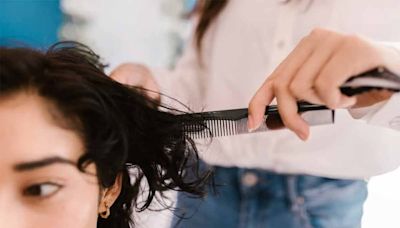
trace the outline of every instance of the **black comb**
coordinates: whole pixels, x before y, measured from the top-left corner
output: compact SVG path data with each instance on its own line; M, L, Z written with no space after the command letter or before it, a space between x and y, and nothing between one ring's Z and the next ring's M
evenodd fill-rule
M247 126L248 109L238 109L218 111L204 112L189 114L182 114L182 123L187 136L195 139L202 138L228 136L249 133ZM375 90L387 90L395 92L400 92L400 77L383 68L377 68L365 73L352 77L340 87L342 93L348 96L352 96ZM311 126L330 124L334 123L334 110L330 110L325 106L312 104L305 102L298 102L298 111L301 116ZM252 132L260 132L281 129L285 127L281 119L276 105L271 105L266 108L264 119L264 123L258 129ZM192 122L191 119L196 119L196 122ZM199 119L203 122L199 124Z

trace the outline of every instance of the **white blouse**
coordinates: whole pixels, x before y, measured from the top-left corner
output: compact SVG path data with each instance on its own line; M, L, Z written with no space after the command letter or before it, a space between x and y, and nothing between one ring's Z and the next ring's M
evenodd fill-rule
M188 44L184 54L173 71L153 70L159 82L162 92L183 102L195 111L221 110L247 107L252 96L268 75L290 52L302 37L306 36L313 28L320 27L328 28L346 33L359 34L374 40L385 42L400 49L400 1L396 0L292 0L287 5L277 0L230 0L227 6L207 32L203 41L201 61L193 43ZM370 123L352 118L346 110L336 111L336 123L331 125L317 126L311 128L311 136L307 142L301 142L291 131L283 130L218 138L213 139L212 143L202 147L201 157L208 163L221 166L232 166L258 168L284 173L295 173L340 178L365 178L393 170L400 165L400 132L395 130L400 130L400 96L394 96L386 103L368 113L364 119ZM168 99L163 100L168 103Z

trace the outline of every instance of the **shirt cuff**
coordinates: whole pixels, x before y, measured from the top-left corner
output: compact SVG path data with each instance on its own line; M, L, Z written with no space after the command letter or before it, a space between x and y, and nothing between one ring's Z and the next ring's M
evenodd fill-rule
M369 107L365 108L358 108L349 110L350 114L355 118L363 120L370 124L384 127L400 131L400 94L395 94L387 101L381 102Z

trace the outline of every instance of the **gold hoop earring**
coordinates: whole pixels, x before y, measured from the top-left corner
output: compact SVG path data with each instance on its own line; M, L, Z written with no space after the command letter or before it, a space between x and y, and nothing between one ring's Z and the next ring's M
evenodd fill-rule
M105 203L106 211L104 211L100 213L99 214L101 218L106 219L109 217L110 213L110 207L106 204L108 203Z

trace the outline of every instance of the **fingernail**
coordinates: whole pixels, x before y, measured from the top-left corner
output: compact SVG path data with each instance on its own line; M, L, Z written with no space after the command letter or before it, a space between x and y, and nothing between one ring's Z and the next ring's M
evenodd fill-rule
M297 135L299 136L301 140L306 141L308 137L308 134L303 132L301 132Z
M253 126L254 125L254 121L251 115L249 115L248 118L247 126L248 128L248 132L253 132L255 130Z
M251 133L257 130L257 128L249 128L248 131L248 133Z
M297 132L297 134L301 140L306 141L308 139L309 135L309 131L307 127L306 127L299 129Z
M251 115L249 115L248 120L248 132L250 133L255 131L259 128L261 124L257 126L255 126L254 119Z
M342 103L341 104L339 107L342 108L349 108L353 106L354 104L355 106L356 100L357 99L353 98L351 99L347 99Z
M250 133L256 131L258 129L259 129L262 124L258 124L260 125L256 125L255 127L251 128L248 129L249 134Z

